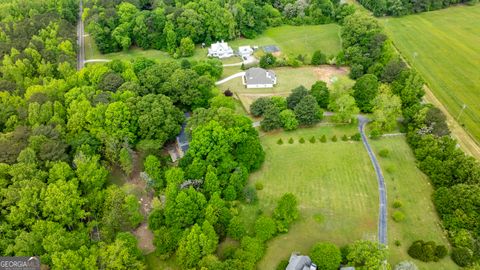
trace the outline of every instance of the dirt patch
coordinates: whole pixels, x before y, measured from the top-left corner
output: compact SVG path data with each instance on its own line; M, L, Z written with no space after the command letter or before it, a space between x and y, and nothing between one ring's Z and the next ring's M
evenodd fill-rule
M142 250L144 254L148 254L154 251L155 250L155 246L153 244L153 240L154 236L153 234L148 228L147 224L144 221L133 233L136 237L138 240L138 247Z
M338 67L327 65L323 65L318 67L313 70L318 80L320 80L326 82L328 86L331 86L334 81L339 77L348 75L349 71L350 70L346 67Z
M140 205L140 211L144 217L144 221L140 224L141 225L132 232L136 237L138 241L138 247L146 254L147 254L155 250L155 246L153 244L153 234L148 228L147 222L149 213L152 209L152 204L154 193L152 189L148 187L146 181L140 177L143 170L143 156L136 152L132 152L133 165L133 169L131 174L127 177L126 182L122 187L127 190L127 193L134 194L137 198Z

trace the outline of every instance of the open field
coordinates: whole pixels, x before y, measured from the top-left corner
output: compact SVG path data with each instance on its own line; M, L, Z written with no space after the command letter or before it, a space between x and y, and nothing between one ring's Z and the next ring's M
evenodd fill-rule
M314 51L320 49L328 55L335 55L341 50L341 43L339 35L340 26L334 24L326 25L290 26L282 26L268 29L261 35L254 39L239 39L229 42L229 43L235 51L238 46L245 45L257 46L268 45L277 45L283 53L295 55L302 54L310 58ZM167 52L155 50L143 50L139 48L132 48L126 52L125 51L107 54L101 54L97 49L91 37L86 35L85 40L85 45L86 59L100 58L105 59L120 59L129 60L141 56L158 60L170 60L172 59ZM194 56L187 58L193 60L206 59L207 49L197 46ZM225 63L239 62L240 58L234 58L234 61L226 59Z
M420 72L435 95L445 106L451 115L455 118L459 118L459 122L465 125L465 129L473 136L476 141L480 143L480 52L479 48L480 40L480 5L474 6L459 6L441 10L398 18L387 18L380 20L397 47L410 64ZM465 109L460 116L463 104L467 104Z
M295 56L299 54L307 55L308 60L314 52L319 49L328 55L336 55L341 49L341 43L339 35L340 27L336 24L328 24L326 25L289 26L287 25L268 29L262 34L254 39L237 39L228 43L235 49L237 46L247 45L254 46L277 45L283 54L291 54Z
M251 89L244 88L241 78L236 78L218 86L221 91L224 91L228 89L236 93L238 97L241 101L245 108L249 108L250 104L256 99L262 96L271 96L275 95L282 96L288 96L292 89L302 85L309 89L316 81L321 80L325 81L330 86L332 85L332 81L349 85L354 83L348 77L348 68L343 67L337 68L333 66L324 65L322 66L307 66L295 68L288 67L274 68L277 78L277 84L274 88ZM229 75L236 73L229 67L227 69ZM237 72L241 71L239 68Z
M371 163L361 142L331 142L330 138L335 134L340 138L344 134L351 135L357 132L356 125L331 127L324 126L292 132L264 135L261 139L266 152L266 160L262 168L251 176L251 184L262 182L265 188L259 192L259 205L244 207L242 214L249 225L253 225L254 219L259 210L270 213L279 197L287 192L293 192L299 200L301 218L292 227L288 233L279 236L268 242L268 248L265 256L258 265L259 269L273 269L280 260L287 258L292 251L308 252L311 246L318 241L330 241L342 246L357 239L366 239L375 240L377 235L378 205L378 193L376 179ZM389 262L395 264L402 260L411 259L406 252L410 243L418 239L432 240L445 245L449 245L439 224L439 220L431 200L432 189L427 178L416 167L414 157L404 138L403 136L383 138L370 143L377 154L380 149L387 149L391 152L388 158L378 157L386 180L389 209L388 232L390 254ZM437 263L423 263L415 260L420 269L432 270L458 269L450 259L446 258ZM406 219L399 224L390 219L393 212L392 204L395 199L399 199L403 204L401 209L406 215ZM318 138L325 133L329 142L311 144L308 140L312 135ZM297 141L301 136L307 141L302 145ZM286 142L291 137L295 139L295 143L291 145ZM284 145L276 144L279 138L283 139ZM395 246L395 240L399 240L401 245Z
M291 192L296 195L299 202L301 217L291 228L289 233L281 235L268 242L268 247L265 257L258 263L258 269L274 269L279 261L288 258L292 251L308 252L311 246L319 241L331 241L342 246L357 239L366 239L375 240L377 233L378 205L378 195L376 177L368 156L361 142L341 141L340 137L344 135L350 136L357 132L356 124L347 126L324 126L300 130L293 132L266 135L261 138L262 143L266 152L266 159L261 169L251 175L250 184L259 182L263 183L264 189L258 192L259 200L257 207L268 213L272 211L277 201L284 193ZM328 143L322 143L317 140L324 134L328 137ZM333 143L330 139L335 133L340 140ZM307 140L314 135L317 141L314 145ZM247 209L245 216L251 219L253 211ZM296 142L289 145L287 141L291 136ZM301 136L307 141L303 144L297 142ZM284 145L276 144L279 138L283 139Z
M410 149L403 136L396 136L394 137L385 137L378 140L370 140L371 145L376 154L382 168L386 183L388 203L389 206L388 211L389 216L388 221L388 235L390 254L389 262L395 264L403 260L412 260L407 253L407 249L412 242L416 240L424 240L428 241L432 240L440 244L448 246L448 242L440 226L440 222L431 199L431 195L433 191L427 177L416 167L413 154ZM432 262L426 263L416 260L414 261L420 269L429 270L442 270L459 269L448 257L436 263ZM405 215L406 219L398 224L390 217L395 210L392 206L395 200L401 201L403 205L400 209ZM387 149L390 153L388 157L384 158L379 156L378 152L383 149ZM396 240L400 241L400 247L395 245Z

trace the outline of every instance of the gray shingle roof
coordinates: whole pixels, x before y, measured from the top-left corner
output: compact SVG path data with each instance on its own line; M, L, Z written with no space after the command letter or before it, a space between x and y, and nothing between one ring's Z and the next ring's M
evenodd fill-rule
M246 71L245 76L245 81L247 85L260 84L273 84L275 81L276 76L274 72L270 70L266 70L262 68L251 68Z

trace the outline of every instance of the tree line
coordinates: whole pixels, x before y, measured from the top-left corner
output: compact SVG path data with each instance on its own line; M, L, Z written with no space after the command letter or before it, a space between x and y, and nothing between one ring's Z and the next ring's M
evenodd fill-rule
M352 66L351 77L363 76L357 80L357 85L368 76L371 81L362 86L364 90L359 97L366 95L372 91L368 90L373 84L373 76L379 78L400 101L404 127L407 133L407 140L413 151L418 162L418 166L430 179L435 189L432 199L453 247L451 256L455 263L463 267L475 265L480 259L480 237L478 227L480 223L480 209L478 205L478 193L480 185L480 163L472 157L467 155L457 146L457 142L450 135L445 116L437 107L422 102L424 81L418 73L403 62L391 46L391 41L387 39L383 31L375 19L364 14L355 14L345 19L342 31L345 61ZM368 97L359 99L367 101Z
M132 45L147 49L164 50L176 57L189 56L193 54L194 44L204 43L208 45L218 40L230 40L238 37L253 38L260 34L268 27L278 26L282 24L320 24L340 21L347 15L353 13L353 6L341 4L336 0L315 0L311 1L295 0L283 0L279 1L267 0L256 1L252 0L218 1L203 0L199 1L117 1L87 1L83 17L86 22L88 32L93 36L100 51L106 53L129 49Z

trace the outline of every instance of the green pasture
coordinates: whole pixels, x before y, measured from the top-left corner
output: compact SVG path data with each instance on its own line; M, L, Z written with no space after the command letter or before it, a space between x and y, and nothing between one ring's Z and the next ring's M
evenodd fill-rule
M322 126L290 132L266 135L261 138L262 143L266 152L266 159L261 169L251 175L250 181L252 185L259 182L264 185L264 189L258 192L259 202L255 207L269 214L275 206L278 199L285 193L290 192L297 196L301 215L298 221L294 223L287 234L280 235L268 242L268 247L265 255L258 265L258 269L274 269L280 260L287 259L292 252L297 251L304 253L309 252L310 247L318 241L330 241L343 246L358 239L376 240L377 231L378 207L378 194L375 174L367 154L361 142L343 141L339 139L344 135L351 136L357 132L356 124L345 126ZM253 219L258 211L245 209L245 220ZM328 142L323 144L319 140L322 135L326 135ZM317 141L313 144L308 141L313 135ZM333 135L337 136L339 140L335 142L330 141ZM304 144L298 143L301 136L306 140ZM287 142L290 137L296 141L292 144ZM280 138L285 142L281 145L276 144Z
M380 20L393 40L396 46L409 63L415 67L423 76L436 97L444 104L451 115L458 120L475 139L480 143L480 32L480 5L474 6L463 6L451 7L446 9L398 18L386 18ZM467 106L461 115L460 113L464 104Z
M273 269L280 260L287 258L292 251L308 252L312 245L319 241L330 241L341 246L358 239L376 240L377 231L378 209L378 193L376 176L362 142L343 142L339 138L344 134L351 135L357 132L355 124L346 126L322 126L290 132L264 135L261 139L266 152L266 161L259 171L251 175L251 185L261 181L265 188L258 192L260 202L255 206L244 207L242 214L251 227L258 212L270 213L279 197L286 192L293 192L298 197L301 216L288 233L278 236L269 242L265 257L258 264L259 269ZM412 242L419 239L435 241L448 246L448 242L441 228L439 220L431 200L432 189L427 178L416 166L414 157L404 138L400 136L370 140L382 168L386 181L389 209L388 236L390 255L388 261L394 265L403 260L411 260L406 251ZM446 258L436 263L415 262L422 269L431 270L458 269L450 259ZM404 205L399 209L407 215L404 221L397 223L390 217L394 210L392 206L395 200L400 200ZM383 158L378 156L378 150L389 149L389 157ZM328 139L328 143L322 143L317 140L324 133ZM317 139L316 144L312 144L307 140L314 135ZM339 140L332 143L331 138L335 133ZM298 142L301 136L307 141L303 145ZM295 139L294 145L287 142L290 137ZM285 144L276 144L280 137ZM394 245L397 239L401 246Z
M245 45L256 46L275 45L279 47L282 54L290 54L296 56L300 54L305 55L309 58L315 50L321 50L328 55L336 55L341 49L341 41L339 36L340 28L337 24L328 24L324 25L315 25L293 26L286 25L267 29L265 32L254 39L246 39L240 38L228 43L236 50L236 47Z
M441 227L440 222L433 204L431 197L433 189L429 182L427 177L416 167L415 160L412 152L403 136L396 137L388 137L377 140L370 140L371 145L380 163L385 179L387 190L387 197L389 206L388 211L388 237L390 254L389 262L395 264L403 260L414 260L407 254L407 250L411 243L417 240L435 241L436 243L450 246ZM429 270L449 270L458 268L449 257L437 262L424 263L415 259L414 261L420 269ZM405 220L397 223L392 219L391 215L396 210L402 211L405 215ZM389 151L389 157L379 157L378 151L385 149ZM404 205L401 208L395 209L391 206L396 199ZM400 246L395 245L396 240L400 242Z

